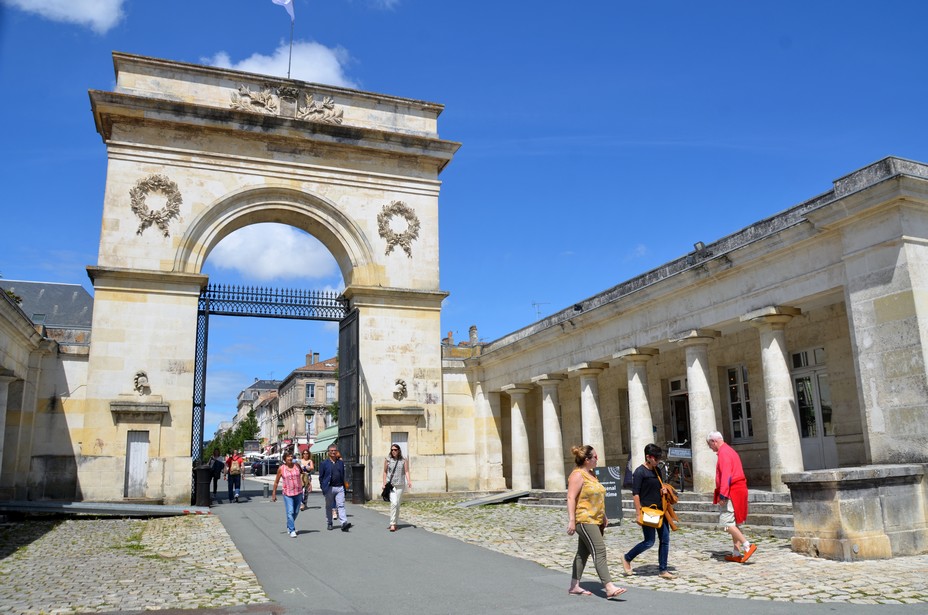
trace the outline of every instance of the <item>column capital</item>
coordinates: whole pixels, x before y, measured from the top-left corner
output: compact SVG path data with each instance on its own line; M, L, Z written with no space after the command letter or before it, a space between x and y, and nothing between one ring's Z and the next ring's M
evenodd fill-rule
M765 327L782 328L794 317L801 314L801 309L789 306L767 306L740 316L740 322L747 322L756 327L760 328Z
M702 345L707 345L711 343L717 338L721 336L721 332L716 330L708 329L691 329L680 332L673 337L671 341L679 343L685 346Z
M568 376L583 376L596 375L608 368L608 364L604 362L598 362L593 361L589 362L584 362L568 367Z
M557 374L553 373L551 374L543 374L531 378L531 383L541 386L557 384L564 380L566 380L567 376L562 374Z
M632 347L618 351L612 355L612 359L617 360L623 360L636 363L645 363L655 356L659 355L659 350L655 348L645 347Z
M512 395L513 394L526 394L530 392L533 388L530 384L524 383L512 384L503 385L500 390L505 393Z

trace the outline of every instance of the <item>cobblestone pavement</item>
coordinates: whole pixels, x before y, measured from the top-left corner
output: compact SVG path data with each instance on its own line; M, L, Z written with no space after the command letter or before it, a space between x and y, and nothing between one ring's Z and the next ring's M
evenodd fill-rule
M182 516L146 520L85 518L4 523L0 528L0 612L31 615L162 609L187 609L237 606L270 602L268 598L216 516ZM228 574L231 566L235 575Z
M633 561L634 576L623 576L621 557L642 538L640 527L626 520L617 527L610 525L605 534L610 571L616 584L663 591L802 603L816 602L870 604L907 604L928 603L928 555L855 562L839 562L803 556L792 552L786 539L751 535L749 526L745 527L747 536L756 542L758 549L747 564L730 563L723 559L731 550L731 538L722 531L683 528L672 533L668 569L678 577L669 581L657 577L657 544ZM412 500L402 504L399 525L409 524L506 554L534 561L545 567L570 572L578 538L566 535L566 510L528 507L512 504L459 509L450 501ZM387 514L390 506L382 501L368 503L369 507ZM599 581L590 561L583 577Z

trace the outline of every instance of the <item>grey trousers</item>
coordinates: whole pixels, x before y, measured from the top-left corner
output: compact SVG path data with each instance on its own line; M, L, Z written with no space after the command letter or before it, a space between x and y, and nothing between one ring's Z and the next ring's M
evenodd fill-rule
M592 554L595 567L601 582L605 585L611 583L611 577L606 559L606 549L601 530L599 526L594 524L576 524L576 531L578 538L578 548L573 562L572 579L580 581L588 558Z

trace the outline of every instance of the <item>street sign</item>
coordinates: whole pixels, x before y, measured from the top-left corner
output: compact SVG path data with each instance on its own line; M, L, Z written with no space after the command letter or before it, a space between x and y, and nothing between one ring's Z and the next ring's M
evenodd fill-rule
M622 517L622 509L621 492L622 478L621 467L617 466L611 466L607 467L600 467L594 468L594 474L606 490L605 501L605 505L606 515L610 522L617 525Z

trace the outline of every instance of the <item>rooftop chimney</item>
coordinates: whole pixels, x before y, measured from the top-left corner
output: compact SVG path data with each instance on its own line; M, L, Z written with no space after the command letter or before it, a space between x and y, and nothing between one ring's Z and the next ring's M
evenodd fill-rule
M312 354L312 363L315 364L319 362L319 353L317 352Z

